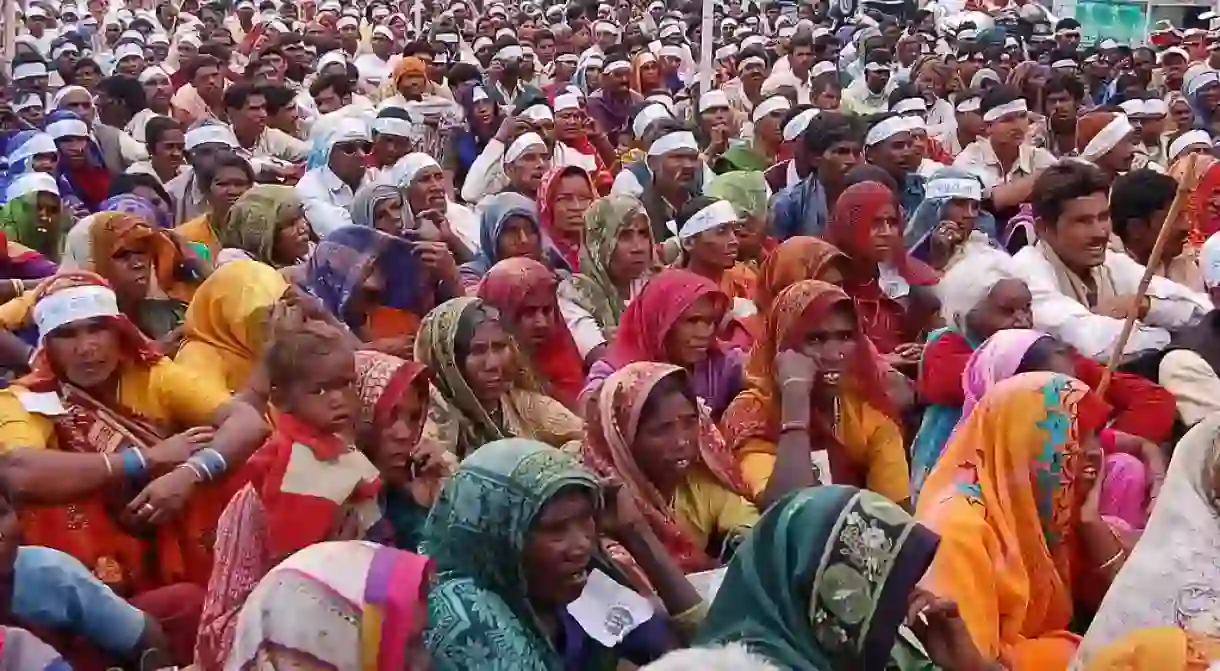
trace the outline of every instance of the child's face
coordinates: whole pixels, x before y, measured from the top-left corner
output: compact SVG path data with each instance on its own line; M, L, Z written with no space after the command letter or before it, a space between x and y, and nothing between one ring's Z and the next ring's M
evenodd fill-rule
M354 355L349 348L334 349L300 370L300 376L291 382L285 389L283 406L284 410L321 431L329 433L350 433L357 410L358 399L355 390L356 373Z

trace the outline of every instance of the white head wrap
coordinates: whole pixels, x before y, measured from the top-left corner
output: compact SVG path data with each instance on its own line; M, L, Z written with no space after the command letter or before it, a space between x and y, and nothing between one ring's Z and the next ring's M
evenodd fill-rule
M970 254L951 267L935 288L941 303L941 314L946 324L962 329L966 315L985 299L995 285L1003 279L1020 279L1012 267L1011 257L999 250L982 249L976 254Z
M685 240L699 234L739 220L740 219L733 205L728 200L717 200L717 201L701 209L682 225L678 233L679 239Z
M76 322L99 317L116 317L120 315L116 296L112 290L106 287L95 285L86 285L64 289L53 293L37 301L33 310L34 321L38 328L40 345L47 335L60 327Z
M1080 158L1087 161L1093 161L1109 152L1135 130L1130 123L1125 114L1118 114L1091 139L1080 153Z
M729 100L726 92L720 89L712 89L702 94L699 99L698 108L699 113L705 112L711 109L729 107Z
M992 108L983 114L982 119L986 122L992 122L997 121L1006 116L1019 113L1028 113L1028 107L1027 103L1023 98L1019 98L1006 103Z
M8 160L11 165L21 160L40 154L49 154L58 152L53 137L43 131L32 136L24 143L20 146L14 149L8 156Z
M1201 248L1199 260L1199 264L1203 277L1204 285L1208 288L1220 286L1220 233L1210 236Z
M46 131L53 139L57 140L70 137L91 137L88 126L81 119L70 118L53 122L47 125Z
M581 99L577 94L566 93L555 96L553 104L555 113L562 112L568 110L581 108Z
M751 120L756 123L775 112L786 111L791 109L791 104L787 97L781 96L772 96L761 102L753 111L751 115Z
M670 152L680 150L691 150L698 151L698 144L693 134L689 131L675 131L656 139L650 146L647 153L649 157L661 156Z
M521 157L530 147L539 146L545 148L546 144L542 137L536 133L528 132L517 137L508 147L505 151L503 159L505 163L510 163Z
M320 57L317 66L317 72L323 72L328 66L337 64L346 67L347 63L347 59L343 52L337 50L333 50Z
M820 109L812 108L802 112L788 121L783 127L782 132L784 141L793 141L800 137L805 131L812 119L820 113Z
M1167 152L1167 161L1172 162L1178 158L1190 147L1199 144L1204 145L1210 149L1213 144L1211 136L1205 131L1200 129L1195 129L1182 134L1169 144Z
M17 80L29 78L44 77L48 77L48 72L45 64L40 61L32 62L23 63L15 67L13 71L13 79Z
M662 118L672 118L672 114L667 107L660 103L647 105L638 112L632 123L632 129L634 136L638 139L642 137L648 126L652 121Z
M379 116L372 121L370 130L375 133L395 136L400 137L411 137L413 133L414 127L411 121L399 117Z
M232 148L238 148L238 142L232 130L227 126L219 124L208 124L188 130L185 134L184 141L185 150L190 151L204 144L224 144Z
M438 162L429 154L421 152L412 152L399 159L390 170L390 178L391 182L401 187L409 187L420 172L429 167L440 167Z
M907 119L900 116L892 116L882 121L871 128L866 135L864 143L866 147L871 147L885 141L896 134L903 132L909 132L911 129Z

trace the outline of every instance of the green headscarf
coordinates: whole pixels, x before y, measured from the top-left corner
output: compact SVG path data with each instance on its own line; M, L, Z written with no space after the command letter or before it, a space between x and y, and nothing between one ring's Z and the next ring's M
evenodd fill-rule
M768 208L767 186L764 173L757 171L736 171L717 176L710 183L705 192L708 197L725 200L732 204L740 216L751 216L766 217Z
M598 482L572 455L525 438L491 442L468 456L444 486L424 527L422 551L435 562L436 582L429 594L429 628L424 636L435 667L441 671L562 671L564 660L545 635L528 597L523 558L527 535L546 503L562 490L575 487L596 496ZM602 648L595 663L586 669L614 669L613 657Z
M610 277L609 266L621 232L638 213L647 216L643 203L632 196L613 194L594 202L585 215L584 243L580 250L579 273L564 280L559 287L559 296L572 301L593 316L603 330L616 328L626 305ZM648 233L652 235L652 227L647 226Z
M302 202L293 187L277 185L255 185L245 192L232 206L224 223L216 232L221 247L240 249L250 254L258 261L278 268L284 265L273 261L276 233L287 224L304 215Z
M59 261L61 250L57 248L72 225L71 215L61 207L60 216L45 230L41 229L37 220L37 201L38 193L29 193L8 201L0 209L0 228L11 243L15 242L40 252L49 260Z
M876 493L847 486L823 486L794 492L772 507L755 526L752 534L737 551L695 642L700 645L740 642L780 666L795 671L868 671L930 669L935 668L897 633L905 617L909 595L931 563L940 539L892 502Z

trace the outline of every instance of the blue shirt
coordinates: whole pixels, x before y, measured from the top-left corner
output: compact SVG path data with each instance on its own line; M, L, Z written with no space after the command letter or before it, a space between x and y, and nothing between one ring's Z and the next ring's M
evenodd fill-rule
M82 637L99 648L117 656L125 656L132 652L142 636L145 625L145 614L112 591L72 556L54 549L40 546L22 546L18 550L15 562L11 612L19 621L35 626Z

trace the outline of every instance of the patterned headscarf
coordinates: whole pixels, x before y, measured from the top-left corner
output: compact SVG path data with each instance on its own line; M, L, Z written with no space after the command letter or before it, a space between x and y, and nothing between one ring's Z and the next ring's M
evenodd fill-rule
M1015 375L1020 367L1025 355L1035 343L1043 338L1051 338L1047 334L1031 329L1005 329L996 332L972 353L967 363L962 379L964 398L959 424L967 421L974 408L989 389L999 382Z
M708 185L704 195L712 198L725 200L732 204L741 217L766 217L768 206L767 186L763 172L755 171L734 171L715 177Z
M239 197L230 209L225 222L216 229L217 238L222 247L239 249L249 254L256 260L276 268L283 267L274 259L274 245L278 231L304 215L302 202L294 187L275 185L260 185L252 187Z
M178 280L175 273L183 260L181 254L165 229L157 228L147 220L132 214L105 212L94 215L92 225L88 228L90 243L90 256L93 270L108 280L114 276L113 256L122 250L138 250L147 252L151 260L157 287L176 299L189 302L194 293L194 287Z
M339 319L355 330L364 327L360 320L369 316L348 314L350 301L376 264L385 275L385 290L381 297L381 307L410 311L415 314L425 314L432 303L432 291L425 281L430 276L420 263L407 241L386 234L371 228L344 226L332 232L321 240L306 265L306 289Z
M617 327L626 306L609 273L610 262L617 245L620 233L638 216L648 217L643 204L634 197L625 195L612 195L595 201L585 215L584 244L580 251L579 273L570 277L564 283L574 290L570 292L563 289L565 296L569 295L584 309L591 314L603 330ZM645 228L651 238L653 228L646 223Z
M115 212L133 214L139 216L150 224L162 228L171 228L170 213L156 206L145 198L129 193L124 193L109 198L103 202L100 209L104 212Z
M765 316L770 310L775 297L787 287L801 280L820 280L822 272L833 264L843 265L847 259L837 248L817 237L805 236L795 236L786 240L775 248L761 266L754 302L760 314Z

